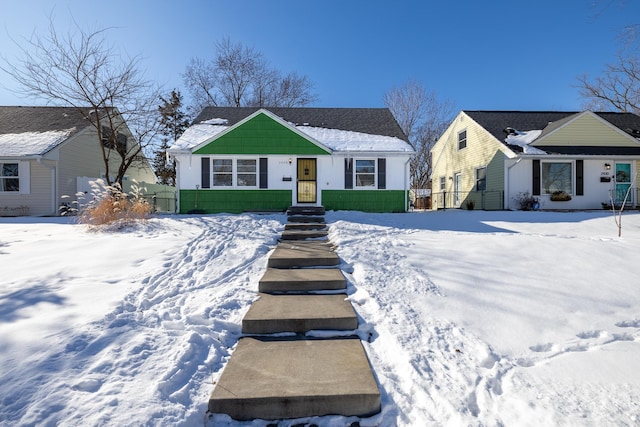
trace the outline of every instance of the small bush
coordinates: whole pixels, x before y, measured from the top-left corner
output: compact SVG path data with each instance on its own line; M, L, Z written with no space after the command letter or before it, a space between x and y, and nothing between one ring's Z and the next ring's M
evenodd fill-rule
M135 186L130 194L122 192L119 186L105 186L98 193L94 200L79 210L78 221L81 223L97 227L114 225L121 227L128 225L147 219L152 212L152 208L147 201L143 198L139 188Z
M527 211L535 210L539 209L539 202L538 198L534 197L528 192L522 192L518 193L515 199L518 203L520 207L520 210Z
M470 199L466 201L465 204L467 210L474 210L475 204L476 203L472 200Z

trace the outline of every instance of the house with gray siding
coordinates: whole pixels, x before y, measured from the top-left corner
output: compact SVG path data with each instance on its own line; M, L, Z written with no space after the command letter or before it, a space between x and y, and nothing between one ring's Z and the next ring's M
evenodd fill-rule
M88 120L89 108L85 113L70 107L12 107L2 106L0 110L0 216L29 215L57 215L61 203L74 201L78 190L78 179L97 179L104 178L106 172L101 150L101 142L95 129ZM129 169L125 179L141 182L156 183L156 178L151 166L146 158L140 156ZM125 143L136 143L127 128L123 126L123 132L127 134ZM114 159L113 164L117 169L117 163Z

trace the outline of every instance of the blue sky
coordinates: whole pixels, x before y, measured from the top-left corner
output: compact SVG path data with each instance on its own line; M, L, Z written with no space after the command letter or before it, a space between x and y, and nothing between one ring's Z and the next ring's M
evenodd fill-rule
M383 93L411 78L434 90L441 99L449 99L460 109L495 110L575 110L581 108L582 102L575 87L577 76L585 73L594 76L615 59L621 44L619 37L624 26L640 23L640 3L636 0L494 0L483 2L475 0L444 1L418 0L379 1L375 0L261 0L112 0L105 2L50 0L22 0L3 3L0 19L0 53L10 60L18 54L11 39L19 41L35 32L46 32L51 13L58 30L66 31L73 19L88 29L114 27L107 34L110 41L126 54L143 56L142 66L148 79L155 80L167 89L178 88L186 95L181 76L191 57L207 59L213 56L215 43L225 37L261 51L274 66L282 71L308 75L320 100L312 106L329 107L382 107ZM31 105L44 103L19 97L10 91L15 85L5 74L0 73L0 105Z

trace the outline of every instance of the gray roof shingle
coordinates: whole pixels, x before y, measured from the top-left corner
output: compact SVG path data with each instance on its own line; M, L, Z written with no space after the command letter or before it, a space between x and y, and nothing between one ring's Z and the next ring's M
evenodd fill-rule
M0 134L8 134L30 132L39 132L65 130L70 129L75 127L77 132L90 124L83 114L76 109L71 107L55 107L43 106L34 107L28 106L0 106Z
M297 125L308 124L309 126L358 132L376 135L395 137L407 142L409 141L388 108L287 108L264 107L269 111L286 121ZM227 120L228 125L232 126L260 109L259 107L207 107L195 118L194 123L199 123L203 121L218 118Z
M573 111L566 112L548 111L472 111L463 111L498 140L506 145L515 152L523 152L521 147L509 145L505 143L506 134L504 130L509 127L522 131L537 130L543 130L543 135L559 127L581 112ZM640 148L628 147L624 149L615 147L544 147L536 146L536 148L555 154L640 154ZM640 136L640 116L631 113L613 112L593 112L597 115L628 134L635 137Z

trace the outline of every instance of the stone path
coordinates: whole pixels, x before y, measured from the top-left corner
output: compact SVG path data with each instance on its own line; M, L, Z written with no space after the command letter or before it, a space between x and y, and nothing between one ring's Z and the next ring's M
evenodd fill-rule
M380 411L380 393L362 344L356 336L338 338L339 332L357 329L358 322L356 314L346 295L346 280L338 267L339 259L328 239L323 208L308 208L303 210L292 208L289 213L289 220L280 242L269 258L267 270L259 283L259 299L253 303L243 320L242 329L245 336L240 339L209 400L209 412L227 414L238 420L264 419L273 420L327 415L370 416ZM310 330L324 330L323 335L331 335L330 331L336 331L336 338L313 339L303 335ZM281 333L295 333L285 337Z

